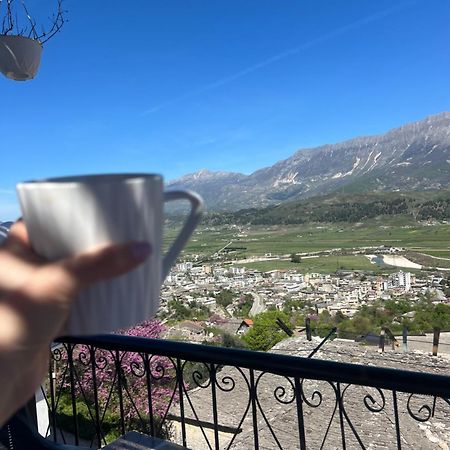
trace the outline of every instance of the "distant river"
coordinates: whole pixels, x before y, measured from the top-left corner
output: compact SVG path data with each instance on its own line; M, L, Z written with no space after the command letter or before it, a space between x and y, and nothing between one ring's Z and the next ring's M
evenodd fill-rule
M386 264L384 262L382 257L378 256L374 256L371 258L371 262L378 265L379 266L386 266Z

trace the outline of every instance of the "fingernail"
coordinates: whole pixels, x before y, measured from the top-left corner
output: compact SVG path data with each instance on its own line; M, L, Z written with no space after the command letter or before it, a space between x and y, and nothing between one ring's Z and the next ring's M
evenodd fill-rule
M143 261L148 257L152 250L150 244L146 242L137 242L132 244L131 251L133 258L137 261Z

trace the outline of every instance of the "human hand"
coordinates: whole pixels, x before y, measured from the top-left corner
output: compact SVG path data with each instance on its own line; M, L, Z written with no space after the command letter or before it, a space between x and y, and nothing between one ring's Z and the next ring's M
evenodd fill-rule
M59 335L67 319L73 300L81 290L96 282L124 274L141 264L150 254L150 246L145 243L132 243L107 246L50 264L32 250L24 222L18 222L13 226L5 243L0 249L0 384L2 391L0 398L0 426L19 408L32 397L44 377L48 367L49 347L54 338Z

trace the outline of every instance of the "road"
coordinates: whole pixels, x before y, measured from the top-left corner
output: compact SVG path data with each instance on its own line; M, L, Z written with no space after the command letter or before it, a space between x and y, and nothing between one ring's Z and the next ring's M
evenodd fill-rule
M234 242L232 241L230 241L230 242L226 244L226 245L216 252L217 255L221 253L223 251Z
M252 294L254 301L252 307L249 312L249 316L252 317L266 310L266 306L264 301L259 294L253 293Z

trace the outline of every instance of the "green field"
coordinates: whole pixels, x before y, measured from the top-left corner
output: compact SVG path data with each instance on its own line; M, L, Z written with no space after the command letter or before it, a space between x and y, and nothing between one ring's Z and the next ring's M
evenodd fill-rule
M440 260L434 259L430 265L432 267L437 267L441 268L450 269L450 260Z
M437 267L446 269L450 269L450 260L433 258L434 257L429 256L425 253L420 253L409 251L405 253L405 257L412 261L422 265L422 266L429 267L434 268L432 267Z
M331 273L337 270L356 270L373 271L377 273L381 272L386 273L396 269L385 267L381 267L373 264L364 256L324 256L316 258L303 258L300 264L291 263L290 261L261 261L237 265L233 265L257 270L264 272L272 270L294 269L300 272L306 272Z
M214 229L200 229L194 233L184 252L185 255L199 254L203 257L212 255L230 242L234 246L247 248L243 253L248 256L270 253L278 255L325 250L335 248L348 248L385 245L408 248L420 253L424 248L428 252L441 252L450 246L450 225L442 224L431 226L422 226L417 224L407 225L390 221L373 220L364 224L333 224L317 226L288 226L252 227L241 231L225 227ZM175 230L171 229L166 231L165 240L166 247L175 234Z
M450 261L441 260L419 255L422 253L433 256L450 257L450 224L421 225L397 216L398 217L378 218L362 224L327 224L315 225L234 227L226 226L211 228L200 228L195 232L181 256L190 259L194 255L198 255L201 260L206 260L228 244L232 247L246 248L229 254L230 259L242 259L262 256L269 254L285 257L293 253L314 252L333 249L348 249L383 245L405 248L412 260L428 267L450 268ZM244 264L245 267L266 271L277 269L296 269L302 272L330 273L339 270L363 270L377 272L387 272L398 269L387 266L381 267L373 264L364 256L333 255L316 258L303 258L299 265L286 260L264 261ZM167 247L178 231L172 228L166 231L164 246Z
M448 250L443 250L439 251L426 249L421 249L420 251L425 254L441 258L445 258L450 259L450 249Z

